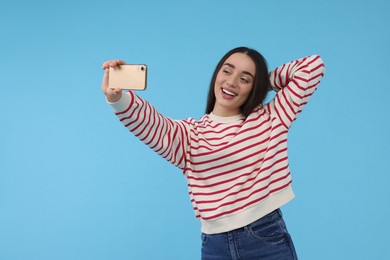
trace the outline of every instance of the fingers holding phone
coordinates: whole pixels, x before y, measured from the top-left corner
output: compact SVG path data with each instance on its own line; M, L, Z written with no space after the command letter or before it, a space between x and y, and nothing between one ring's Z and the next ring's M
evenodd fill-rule
M102 69L109 69L110 67L114 67L122 65L126 64L125 63L125 61L121 60L111 60L104 62L102 66Z

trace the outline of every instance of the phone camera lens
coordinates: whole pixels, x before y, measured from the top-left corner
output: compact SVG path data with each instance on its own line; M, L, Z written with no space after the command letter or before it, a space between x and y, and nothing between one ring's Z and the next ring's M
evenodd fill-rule
M146 70L145 69L142 65L141 70L142 71Z

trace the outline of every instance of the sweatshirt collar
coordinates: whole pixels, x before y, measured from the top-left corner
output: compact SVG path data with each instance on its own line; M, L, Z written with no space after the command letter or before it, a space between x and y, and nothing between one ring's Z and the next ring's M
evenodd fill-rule
M216 115L212 112L209 114L209 118L216 122L221 123L232 123L238 121L243 118L243 116L242 114L238 114L238 115L226 117L222 116L218 116Z

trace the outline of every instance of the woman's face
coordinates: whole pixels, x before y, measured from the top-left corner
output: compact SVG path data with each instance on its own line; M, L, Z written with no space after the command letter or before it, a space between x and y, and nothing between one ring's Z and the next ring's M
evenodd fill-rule
M220 116L233 116L241 113L240 107L243 105L249 96L253 87L255 78L256 66L253 60L247 55L243 53L235 53L228 57L217 74L214 87L214 91L216 99L213 111L214 114Z

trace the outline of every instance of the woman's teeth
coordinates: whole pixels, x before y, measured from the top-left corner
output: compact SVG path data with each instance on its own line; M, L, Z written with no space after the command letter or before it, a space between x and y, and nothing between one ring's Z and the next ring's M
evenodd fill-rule
M224 93L228 95L234 97L238 95L234 93L227 90L223 88L222 89L223 93Z

